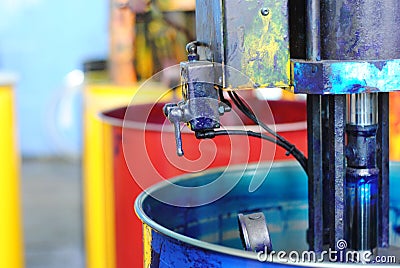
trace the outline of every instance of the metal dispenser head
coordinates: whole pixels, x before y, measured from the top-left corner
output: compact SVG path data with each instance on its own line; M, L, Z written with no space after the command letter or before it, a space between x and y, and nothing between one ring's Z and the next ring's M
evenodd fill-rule
M215 80L220 77L221 70L220 65L207 61L199 61L199 56L197 53L198 42L192 42L187 45L188 61L181 63L181 70L182 92L183 100L176 104L171 103L164 105L164 112L169 121L174 125L175 133L175 137L177 148L177 154L183 157L183 152L180 128L180 123L186 123L190 129L196 133L215 129L220 127L220 122L219 117L231 108L218 100L218 90L216 89L218 82Z

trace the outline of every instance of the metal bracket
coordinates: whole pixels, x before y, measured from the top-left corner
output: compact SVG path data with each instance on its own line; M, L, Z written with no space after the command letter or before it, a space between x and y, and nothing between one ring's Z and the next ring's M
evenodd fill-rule
M399 91L400 89L400 59L395 59L391 60L352 61L335 61L331 60L317 61L292 60L292 78L294 89L294 93L311 94L346 94Z

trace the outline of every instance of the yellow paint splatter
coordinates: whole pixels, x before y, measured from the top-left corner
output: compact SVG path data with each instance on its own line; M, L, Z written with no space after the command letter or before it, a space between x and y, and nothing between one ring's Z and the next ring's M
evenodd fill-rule
M145 224L143 224L143 243L144 261L144 266L142 267L150 267L152 259L151 258L151 250L152 234L151 227Z
M242 65L246 73L250 78L261 86L288 88L290 79L290 59L288 39L288 24L287 17L281 12L282 8L280 1L276 1L273 7L270 8L268 16L256 16L254 20L252 28L246 33L244 43L245 51L242 60Z

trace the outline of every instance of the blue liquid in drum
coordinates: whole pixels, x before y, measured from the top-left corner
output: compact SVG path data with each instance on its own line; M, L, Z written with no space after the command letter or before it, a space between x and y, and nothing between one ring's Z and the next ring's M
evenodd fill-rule
M141 206L143 212L137 211L140 217L142 212L151 220L145 219L145 223L153 227L152 222L162 226L161 230L153 229L154 241L152 242L153 252L157 252L158 239L162 240L167 239L173 253L180 255L178 248L183 247L185 253L196 251L199 258L207 258L220 264L214 267L230 267L227 263L236 262L258 266L259 262L253 259L248 259L232 254L231 249L243 250L239 234L237 220L237 213L249 213L257 211L263 211L266 217L273 245L275 251L283 250L287 252L294 250L300 252L309 248L306 242L306 231L308 227L307 177L298 165L285 165L272 167L266 179L257 191L250 193L247 188L254 172L267 172L262 166L255 171L250 166L237 185L225 196L207 205L189 208L166 205L147 195L137 200L136 209ZM391 168L391 207L390 216L391 224L390 229L391 245L400 246L400 196L396 192L400 185L400 164L393 164ZM216 179L223 172L206 172L201 175L189 178L181 177L173 183L183 186L197 186L209 183ZM175 234L197 239L195 245L191 245L176 239ZM219 246L227 253L216 252L207 248L210 244L202 244L204 241ZM149 191L153 193L160 191L168 192L168 185L162 185ZM222 176L237 177L241 172L229 171ZM165 235L163 228L176 232ZM185 257L187 262L194 261ZM208 263L205 267L213 267Z
M249 213L253 211L263 211L268 221L268 226L271 237L274 244L274 250L307 250L305 231L308 227L307 202L292 202L290 203L277 203L258 207L248 210L243 208L240 212ZM202 241L238 249L243 249L240 238L237 220L237 210L229 211L221 209L224 213L217 213L206 218L201 217L201 215L197 215L198 219L186 222L173 229L175 231L186 236L198 239ZM253 199L256 204L262 203L263 199ZM186 212L187 217L193 219L195 215L189 215L191 212ZM235 207L235 202L231 204Z

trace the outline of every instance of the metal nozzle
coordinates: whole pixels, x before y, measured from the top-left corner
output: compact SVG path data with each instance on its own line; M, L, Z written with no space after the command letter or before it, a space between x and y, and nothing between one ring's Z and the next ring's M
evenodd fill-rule
M183 156L184 154L182 146L182 142L180 128L180 123L176 121L174 123L173 121L174 127L175 137L176 145L177 155L179 156Z

